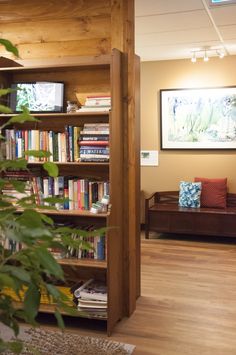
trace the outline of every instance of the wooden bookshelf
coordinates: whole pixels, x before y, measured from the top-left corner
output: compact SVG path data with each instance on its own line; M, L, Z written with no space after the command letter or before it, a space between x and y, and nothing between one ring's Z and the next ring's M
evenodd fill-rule
M6 87L10 87L11 83L22 82L49 81L65 82L65 101L75 101L75 92L88 93L111 92L112 107L110 112L89 112L32 114L40 119L40 122L26 123L20 127L60 131L65 124L80 125L89 122L109 123L110 131L110 158L109 163L80 162L58 163L59 168L66 174L80 177L91 176L99 180L106 179L110 181L110 200L111 208L109 213L93 214L88 211L63 210L39 210L43 213L50 215L52 219L78 223L86 221L92 222L99 227L103 225L108 227L106 239L106 261L75 259L62 259L58 261L67 272L73 270L73 278L77 275L78 280L85 275L89 277L91 276L106 280L108 289L108 307L107 330L109 335L117 322L127 315L128 301L127 297L131 292L128 288L126 271L127 261L129 259L126 234L124 233L126 217L124 213L125 207L124 191L128 190L128 183L125 179L125 168L124 161L125 157L124 146L127 139L122 113L122 83L121 66L122 54L114 48L111 55L78 58L74 63L68 63L53 65L43 65L31 67L0 68L0 80ZM52 305L41 305L40 310L44 312L53 312ZM40 163L28 163L30 169L44 164ZM4 121L13 115L1 115L0 120Z

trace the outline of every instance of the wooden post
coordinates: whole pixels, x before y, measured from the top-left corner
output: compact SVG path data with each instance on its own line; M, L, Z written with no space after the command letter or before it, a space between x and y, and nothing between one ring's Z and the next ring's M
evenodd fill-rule
M124 204L124 248L125 268L124 273L125 277L124 282L124 291L126 295L126 301L124 305L124 311L126 315L130 315L135 309L136 299L140 294L140 205L139 201L140 191L139 151L140 147L139 142L140 138L139 133L139 61L134 52L134 0L111 0L111 46L117 48L123 52L122 66L123 70L123 109L124 135L124 181L126 181L123 198Z

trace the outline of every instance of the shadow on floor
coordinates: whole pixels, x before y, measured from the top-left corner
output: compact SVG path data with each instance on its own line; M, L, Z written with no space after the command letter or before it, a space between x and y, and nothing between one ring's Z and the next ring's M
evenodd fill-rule
M182 241L186 241L207 243L232 244L232 245L236 244L236 238L224 237L225 236L220 237L212 236L203 236L193 235L173 234L164 234L166 233L161 234L153 232L150 232L149 238L150 240L154 239L169 240L173 240L178 241L176 240Z

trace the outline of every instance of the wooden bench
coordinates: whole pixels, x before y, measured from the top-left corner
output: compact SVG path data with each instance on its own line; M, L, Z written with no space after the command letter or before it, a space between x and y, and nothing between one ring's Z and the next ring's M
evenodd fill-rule
M165 191L163 192L156 192L150 197L145 200L145 238L148 239L150 231L155 231L159 233L168 233L185 234L219 236L236 237L236 194L232 193L227 193L227 207L224 209L203 207L201 208L191 208L179 207L178 205L179 191Z

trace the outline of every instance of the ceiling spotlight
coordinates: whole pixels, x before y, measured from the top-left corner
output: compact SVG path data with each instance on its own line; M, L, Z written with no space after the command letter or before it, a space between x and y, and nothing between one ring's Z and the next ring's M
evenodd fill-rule
M209 58L206 51L204 53L204 57L203 58L204 62L210 61L209 60Z
M191 59L192 63L195 63L197 61L196 54L194 51Z
M219 53L219 57L220 59L224 58L225 54L222 52Z

